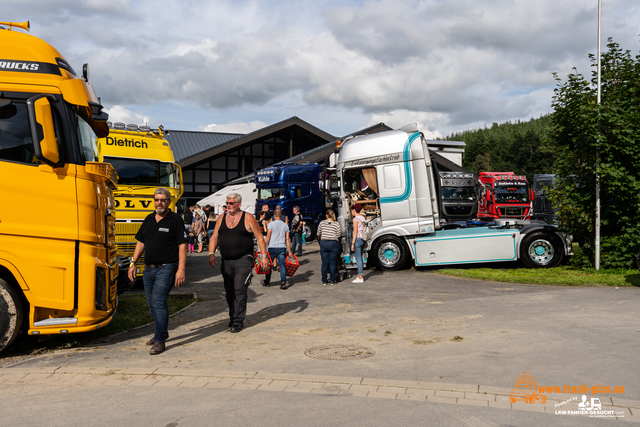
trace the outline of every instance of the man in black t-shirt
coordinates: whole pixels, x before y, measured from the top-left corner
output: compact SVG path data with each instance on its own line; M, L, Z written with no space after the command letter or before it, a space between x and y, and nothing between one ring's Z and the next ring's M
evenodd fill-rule
M171 194L166 188L157 188L154 194L155 212L146 217L136 235L137 242L128 273L129 279L134 281L136 272L135 263L145 251L145 269L143 273L143 282L148 305L155 324L155 336L146 343L152 346L150 354L155 355L165 351L165 342L168 337L168 312L167 299L172 286L180 287L184 282L187 252L187 237L182 218L168 209L171 202Z

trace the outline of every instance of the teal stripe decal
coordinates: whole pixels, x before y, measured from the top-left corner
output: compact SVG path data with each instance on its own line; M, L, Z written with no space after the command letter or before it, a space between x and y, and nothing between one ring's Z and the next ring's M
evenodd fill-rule
M403 201L408 199L412 191L412 183L411 172L409 163L410 159L410 151L412 143L420 136L420 132L414 132L408 139L405 144L403 151L403 162L405 181L405 190L402 194L397 196L387 197L380 198L380 203L395 203Z

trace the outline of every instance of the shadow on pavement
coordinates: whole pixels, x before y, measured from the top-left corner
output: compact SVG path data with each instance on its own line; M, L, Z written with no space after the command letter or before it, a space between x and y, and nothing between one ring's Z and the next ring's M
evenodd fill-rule
M247 315L244 324L246 329L263 322L292 312L299 313L308 308L309 304L306 300L299 300L297 301L279 304L264 308L255 313ZM179 335L169 339L167 342L169 347L177 347L196 342L202 339L208 338L215 334L222 332L226 332L229 330L228 319L225 318L200 327L187 334Z

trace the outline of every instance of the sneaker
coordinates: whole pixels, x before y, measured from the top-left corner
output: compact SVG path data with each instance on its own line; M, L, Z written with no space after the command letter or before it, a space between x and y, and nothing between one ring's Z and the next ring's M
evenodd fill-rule
M284 290L288 288L287 287L286 282L281 282L280 289Z
M331 286L332 286L336 284L336 282L335 281L331 281L327 283Z
M325 286L328 284L325 282L323 282L322 285Z
M363 278L356 278L356 279L351 282L353 283L364 283L364 282Z
M261 282L262 286L269 287L270 287L270 283L266 282L265 280L261 280Z

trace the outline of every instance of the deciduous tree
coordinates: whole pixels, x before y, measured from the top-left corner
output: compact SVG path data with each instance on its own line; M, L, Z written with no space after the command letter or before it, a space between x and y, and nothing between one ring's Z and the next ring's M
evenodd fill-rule
M608 50L601 55L601 104L597 105L597 57L590 55L594 70L589 81L575 69L564 82L556 75L557 85L552 104L555 111L552 117L555 126L554 139L560 150L556 165L557 181L551 197L560 208L560 225L565 227L583 242L582 249L593 264L595 249L595 193L596 175L600 176L601 198L601 264L603 268L626 268L631 267L640 248L640 142L640 55L633 57L628 50L624 51L609 38Z

